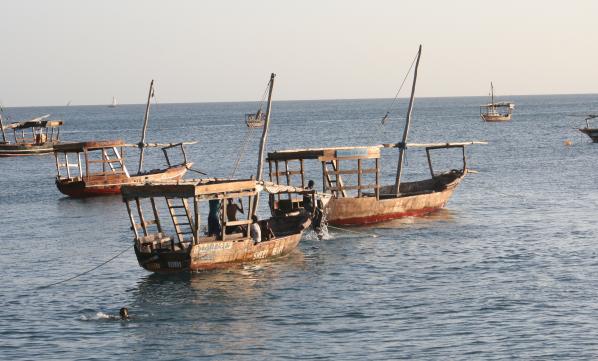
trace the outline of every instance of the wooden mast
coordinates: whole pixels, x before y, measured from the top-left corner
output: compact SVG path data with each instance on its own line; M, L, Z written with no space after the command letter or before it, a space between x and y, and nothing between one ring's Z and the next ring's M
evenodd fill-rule
M272 97L274 82L276 74L272 73L269 84L269 90L267 106L265 118L265 122L263 126L263 130L259 148L258 163L256 175L256 180L259 181L263 180L263 155L267 141L267 138L270 120L271 109L272 101ZM255 215L255 214L259 200L259 192L257 192L252 203L251 216Z
M153 95L154 80L152 78L150 85L146 107L144 117L144 122L142 132L141 142L137 145L140 147L140 154L138 170L138 174L142 172L144 155L145 141L148 123L149 114L151 99Z
M491 103L493 107L494 105L494 95L493 84L491 81Z
M408 134L410 124L415 92L418 71L418 67L421 55L422 47L421 44L418 50L413 79L411 94L406 117L406 121L402 139L402 143L400 149L399 158L394 189L395 196L399 196L400 192L400 184L405 153L406 145Z

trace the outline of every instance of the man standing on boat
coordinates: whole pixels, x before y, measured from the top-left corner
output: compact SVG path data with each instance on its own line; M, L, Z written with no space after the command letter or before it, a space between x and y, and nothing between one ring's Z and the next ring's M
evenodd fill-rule
M228 199L228 203L226 206L226 215L229 222L237 221L237 212L244 214L242 203L242 201L240 198L238 204L233 202L233 198ZM226 230L227 234L238 232L241 230L241 226L229 226Z
M220 235L221 227L219 217L221 205L221 201L217 199L209 200L208 230L208 236L214 236L218 238Z

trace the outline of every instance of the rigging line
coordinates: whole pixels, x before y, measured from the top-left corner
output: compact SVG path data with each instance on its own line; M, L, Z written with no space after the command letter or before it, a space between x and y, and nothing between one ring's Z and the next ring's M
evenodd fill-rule
M232 171L229 177L229 178L233 178L235 174L246 151L246 149L251 139L253 132L254 128L250 127L248 127L248 128L244 137L245 137L243 144L239 152Z
M103 266L122 255L122 254L128 250L133 246L131 244L124 249L118 253L114 256L98 265L88 270L66 279L60 281L37 287L37 289L43 289L47 288L63 283L67 282L89 273Z
M396 93L394 98L387 110L386 114L383 119L385 119L390 113L394 104L397 100L401 90L405 83L415 63L417 58L417 54L416 53L410 67L405 75L405 76L397 92Z

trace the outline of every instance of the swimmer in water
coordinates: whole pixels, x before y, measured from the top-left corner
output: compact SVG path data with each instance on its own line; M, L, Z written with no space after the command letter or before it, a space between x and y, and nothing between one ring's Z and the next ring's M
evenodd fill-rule
M131 319L129 317L128 310L126 307L122 307L119 312L120 318L122 320L127 320Z

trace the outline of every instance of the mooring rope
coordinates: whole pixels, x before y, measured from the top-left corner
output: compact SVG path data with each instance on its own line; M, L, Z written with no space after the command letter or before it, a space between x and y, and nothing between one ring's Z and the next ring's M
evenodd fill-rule
M63 283L67 282L89 273L103 266L122 255L122 254L128 250L133 246L131 244L124 249L118 253L114 256L100 264L88 270L66 279L56 282L48 284L43 286L40 286L36 289L43 289L47 288Z
M351 233L370 236L374 238L380 237L377 234L373 233L369 233L352 230L345 228L337 227L327 224L327 227Z

